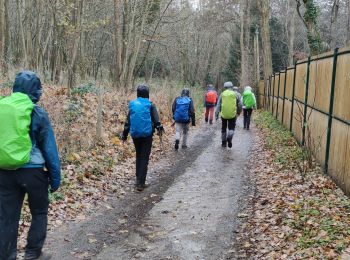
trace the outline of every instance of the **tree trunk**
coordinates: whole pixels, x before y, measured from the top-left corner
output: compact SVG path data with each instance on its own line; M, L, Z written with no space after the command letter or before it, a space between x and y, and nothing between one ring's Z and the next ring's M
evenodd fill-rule
M297 9L299 17L301 18L307 30L308 35L307 36L308 40L308 44L311 52L311 55L316 55L322 52L323 50L321 44L321 40L317 22L318 17L318 13L317 8L318 8L315 3L315 0L303 0L303 4L306 10L304 15L301 14L300 10L301 4L300 0L296 0L297 4Z
M26 50L28 62L28 67L29 69L33 69L35 66L33 56L32 32L33 28L32 24L33 18L33 13L32 15L34 1L25 1L25 9L27 13L26 16L30 19L26 19L29 20L25 22L25 26ZM37 16L40 17L40 15Z
M270 1L268 0L260 0L261 20L262 42L263 53L264 67L264 81L265 91L268 87L268 80L272 73L272 55L271 51L270 30L269 24L270 8Z
M121 66L121 51L122 47L121 36L121 13L120 15L121 5L120 0L114 0L114 23L115 21L114 28L114 33L113 38L114 42L115 58L115 70L113 79L113 83L114 87L118 87L119 85L119 81Z
M250 1L242 0L241 0L240 4L241 26L240 42L241 54L241 82L240 82L242 86L247 85L249 85L251 79L250 76L250 54L249 56L250 48Z
M337 38L336 36L337 30L336 26L338 17L339 6L340 4L340 0L334 0L333 3L331 18L331 41L330 45L332 49L336 48L336 42Z
M73 11L76 12L75 18L75 22L74 37L75 37L73 47L71 51L71 61L69 66L68 77L68 85L67 83L68 89L68 95L70 95L72 89L75 83L76 65L78 53L78 50L80 42L82 29L82 20L83 8L84 0L79 0L77 4L76 10Z
M16 0L17 7L16 5L17 12L17 16L19 23L21 37L22 49L23 54L24 58L24 65L27 69L29 65L29 64L28 60L26 44L26 39L24 31L22 18L21 11L20 1L18 0Z
M292 66L294 62L294 51L295 31L295 25L296 9L294 5L294 0L288 0L288 13L287 20L289 21L287 30L288 32L288 62L289 66Z
M257 26L255 33L254 40L254 55L255 59L254 59L256 80L256 84L257 86L260 80L260 58L259 41L259 30Z

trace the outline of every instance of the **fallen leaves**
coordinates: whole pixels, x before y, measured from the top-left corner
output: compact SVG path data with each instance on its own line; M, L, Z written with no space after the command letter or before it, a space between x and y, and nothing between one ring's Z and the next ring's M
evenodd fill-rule
M41 104L48 112L53 126L62 161L62 186L58 191L50 195L49 222L49 229L60 227L68 221L85 221L91 213L95 211L99 205L109 210L113 209L106 202L111 195L122 199L134 178L135 151L131 139L124 146L119 138L122 131L127 112L127 101L135 97L132 95L126 95L118 90L112 89L106 90L103 99L103 132L101 141L96 142L96 131L98 98L95 93L86 93L82 95L74 95L69 99L65 90L61 87L47 85ZM155 100L161 115L161 120L166 129L170 127L172 120L171 115L167 112L173 97L169 97L169 93L164 89L151 94L151 99ZM19 249L23 249L25 245L25 240L31 220L27 204L23 209L20 224L20 237L18 245ZM155 137L151 158L151 161L156 161L166 156L159 142L159 138ZM173 131L168 131L163 137L164 146L169 150ZM85 253L73 252L74 256L85 258ZM120 231L126 234L127 231Z
M256 195L251 216L238 236L239 244L238 250L241 258L264 259L334 259L340 256L350 244L350 201L328 176L324 175L321 168L317 165L309 169L303 177L295 165L298 159L299 147L289 134L284 132L283 128L279 127L274 128L261 125L257 142L254 147L250 162L251 166L251 175L256 187Z

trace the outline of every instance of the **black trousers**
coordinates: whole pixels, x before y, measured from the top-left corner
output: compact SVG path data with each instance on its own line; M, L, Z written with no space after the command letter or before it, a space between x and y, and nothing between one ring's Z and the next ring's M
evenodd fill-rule
M153 137L148 137L147 138L143 138L133 139L136 151L136 184L139 185L144 185L145 183L147 174L150 155L151 153Z
M251 117L253 110L254 109L243 109L244 119L244 128L249 129L250 125Z
M236 117L232 119L226 119L222 118L222 140L224 143L227 139L232 140L232 139L236 125ZM228 132L227 134L227 130L228 128Z
M26 256L30 259L35 259L39 257L46 238L48 217L48 207L49 203L48 196L48 175L41 169L21 169L14 171L10 171L0 170L0 260L15 260L17 253L17 241L19 222L24 198L27 193L30 211L32 216L32 220L27 240L27 245L25 251Z

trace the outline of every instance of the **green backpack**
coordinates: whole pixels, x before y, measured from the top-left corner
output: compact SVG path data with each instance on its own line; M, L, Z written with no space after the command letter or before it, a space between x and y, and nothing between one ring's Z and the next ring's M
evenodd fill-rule
M256 104L253 94L251 90L246 90L245 92L244 90L243 97L243 105L248 109L252 108L256 106Z
M32 145L29 133L31 121L31 116L34 105L30 98L26 94L20 93L13 93L11 96L0 98L0 169L11 170L17 169L29 162Z
M237 102L236 95L234 91L229 89L224 91L221 96L222 100L221 101L221 115L223 119L232 119L236 117L237 111Z

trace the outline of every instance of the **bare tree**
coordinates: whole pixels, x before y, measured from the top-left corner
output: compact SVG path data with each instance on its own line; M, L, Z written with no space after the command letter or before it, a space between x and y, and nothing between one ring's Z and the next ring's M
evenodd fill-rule
M250 75L251 65L250 55L251 51L250 46L250 7L251 1L241 0L240 3L241 28L240 38L241 52L241 85L249 85L251 81Z
M331 43L330 45L333 50L336 46L336 28L338 18L338 14L339 10L340 0L333 0L332 12L331 17Z
M308 33L307 35L309 47L311 51L311 54L314 55L318 54L323 51L322 50L321 40L318 25L317 19L319 14L318 9L316 5L315 0L302 0L301 4L301 0L295 0L297 3L297 11L306 28ZM305 10L304 14L301 13L301 7L303 3Z
M269 24L270 12L270 1L268 0L260 0L261 20L262 42L263 50L264 70L264 74L265 90L268 86L268 78L271 76L272 72L272 56L271 51L270 30Z
M295 32L295 25L296 9L294 5L295 1L293 0L288 0L287 3L287 17L286 21L287 26L286 30L288 33L288 62L289 66L293 65L294 61L294 52Z

